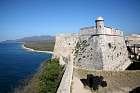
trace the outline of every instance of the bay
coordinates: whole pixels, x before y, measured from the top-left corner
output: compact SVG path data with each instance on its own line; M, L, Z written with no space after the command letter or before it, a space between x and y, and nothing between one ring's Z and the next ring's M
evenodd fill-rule
M52 55L48 53L44 53L29 51L25 49L22 48L22 44L20 43L0 43L0 93L8 93L14 90L14 88L15 88L21 85L24 80L28 78L36 72L37 72L38 68L40 67L41 63L49 59L51 59Z

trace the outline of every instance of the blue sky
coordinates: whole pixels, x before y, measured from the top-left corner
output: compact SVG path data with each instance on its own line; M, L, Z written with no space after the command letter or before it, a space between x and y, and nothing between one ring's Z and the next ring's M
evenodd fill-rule
M133 33L140 34L140 0L0 0L0 41L20 38L28 36L47 35L53 35L61 33L79 32L79 28L87 26L95 25L95 20L97 16L103 16L105 23L106 26L109 26L123 30L126 35L129 34Z

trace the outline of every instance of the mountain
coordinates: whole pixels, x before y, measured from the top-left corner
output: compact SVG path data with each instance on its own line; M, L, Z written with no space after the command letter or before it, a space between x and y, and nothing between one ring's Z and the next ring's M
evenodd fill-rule
M7 40L0 42L3 43L11 43L24 42L33 42L44 41L51 42L55 42L55 36L43 35L39 36L36 36L26 37L14 40Z
M1 43L20 43L15 40L7 40L0 42Z
M50 41L54 42L55 40L55 36L43 35L39 36L26 37L19 39L18 39L15 41L22 42L28 42L41 41L47 41L52 42Z

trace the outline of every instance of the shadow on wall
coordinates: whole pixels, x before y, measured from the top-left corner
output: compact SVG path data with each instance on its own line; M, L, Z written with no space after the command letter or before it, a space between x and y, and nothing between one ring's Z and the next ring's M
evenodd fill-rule
M130 93L140 93L140 87L138 87L129 92Z
M87 77L87 79L80 79L84 86L87 86L91 89L95 90L95 91L99 89L99 86L106 87L107 86L107 82L103 80L105 78L102 76L95 76L91 74L88 74Z

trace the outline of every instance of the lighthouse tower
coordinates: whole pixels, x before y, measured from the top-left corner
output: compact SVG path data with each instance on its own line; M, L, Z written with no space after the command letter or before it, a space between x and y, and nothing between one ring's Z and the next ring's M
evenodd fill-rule
M98 17L95 21L96 25L96 33L99 34L104 34L104 19L102 17Z

